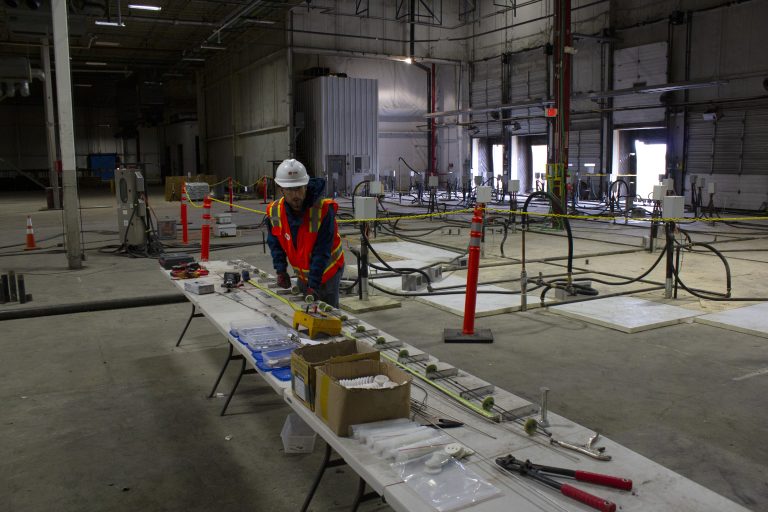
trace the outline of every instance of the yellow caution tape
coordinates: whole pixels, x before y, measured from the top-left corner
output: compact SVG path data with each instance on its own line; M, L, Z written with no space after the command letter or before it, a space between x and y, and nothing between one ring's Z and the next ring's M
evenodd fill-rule
M585 215L562 214L538 212L525 212L521 210L510 210L485 207L484 211L508 215L528 216L557 219L561 218L577 220L594 221L612 221L631 220L645 222L689 222L693 221L712 222L734 222L757 221L768 221L768 216L756 216L709 218L705 219L695 218L668 218L664 217L654 218L641 218L637 219L619 215L607 216ZM438 213L432 213L359 219L343 219L337 220L337 224L353 224L365 222L379 222L416 220L443 216L467 214L473 212L474 208L469 208ZM265 211L253 209L233 203L232 206L243 210L262 215L266 215ZM195 208L202 208L200 204L188 198L188 203ZM227 205L231 203L224 201L210 197L211 201Z

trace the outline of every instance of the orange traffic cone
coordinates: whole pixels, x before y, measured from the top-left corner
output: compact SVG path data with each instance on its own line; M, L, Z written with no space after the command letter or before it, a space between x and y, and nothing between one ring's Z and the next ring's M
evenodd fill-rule
M31 216L27 216L26 240L26 246L24 250L31 250L40 249L36 245L34 236L34 232L32 224Z

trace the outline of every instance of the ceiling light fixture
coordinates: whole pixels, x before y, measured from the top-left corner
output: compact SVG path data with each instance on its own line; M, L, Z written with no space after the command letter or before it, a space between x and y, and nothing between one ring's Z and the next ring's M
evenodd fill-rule
M125 27L125 23L123 22L114 21L108 20L96 20L94 21L95 25L103 26L124 27Z
M205 44L201 44L200 48L202 49L209 50L215 50L222 51L227 49L226 47L219 44L207 43L203 43Z
M205 60L204 58L196 57L183 57L182 59L183 61L196 62L205 62Z
M92 87L92 84L80 83L75 83L74 85L75 87L88 88Z
M105 66L108 64L105 62L92 61L89 61L85 62L85 65L92 66Z
M98 41L93 42L94 46L115 47L120 46L120 42L102 41L96 40Z
M249 18L244 18L244 21L249 22L247 23L266 25L272 25L276 24L276 22L272 20L261 19Z
M413 59L410 57L407 57L401 61L407 64L411 64L413 63Z
M184 77L185 75L181 73L167 72L165 73L163 73L162 76L171 77L178 77L176 78Z
M160 11L162 8L159 6L140 4L129 4L128 7L130 9L139 10L156 11Z

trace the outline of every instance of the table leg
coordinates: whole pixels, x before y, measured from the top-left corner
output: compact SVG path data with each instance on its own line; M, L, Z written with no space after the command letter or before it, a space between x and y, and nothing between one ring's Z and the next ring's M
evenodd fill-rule
M317 474L310 490L301 509L301 512L305 512L307 511L317 489L323 476L324 472L327 468L343 465L347 463L342 459L329 460L331 459L332 448L327 442L322 464Z
M234 395L243 375L256 373L256 369L246 369L246 361L245 357L241 355L238 355L231 358L232 360L241 359L241 366L240 371L233 387L221 411L220 416L224 416L231 400Z
M210 398L213 397L216 390L230 361L232 360L233 348L232 344L228 342L228 354L223 366L208 397Z
M204 316L202 313L196 313L196 308L194 304L192 306L192 311L180 336L179 337L175 346L178 347L180 344L190 324L192 319Z
M357 512L359 505L363 502L371 500L380 496L375 492L365 493L366 483L364 479L360 476L359 480L357 492L352 507L351 512Z

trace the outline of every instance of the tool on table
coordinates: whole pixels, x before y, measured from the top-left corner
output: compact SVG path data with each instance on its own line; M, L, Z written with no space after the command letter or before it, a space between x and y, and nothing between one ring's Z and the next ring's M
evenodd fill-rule
M223 278L222 287L226 289L228 293L233 289L239 287L237 286L242 286L241 281L241 274L238 272L225 272Z
M548 411L548 400L549 388L545 387L541 387L540 390L542 394L540 410L540 418L538 421L539 425L545 428L549 426L549 424L547 415Z
M248 282L259 289L294 309L292 328L297 329L301 326L308 328L310 338L314 338L317 334L322 333L331 336L336 336L341 333L342 323L340 317L328 314L319 310L318 305L311 296L306 297L310 300L307 305L306 310L302 310L300 306L297 305L252 279Z
M549 439L551 444L572 450L602 461L610 461L612 457L604 453L605 451L605 447L596 447L594 446L600 436L596 431L588 440L586 444L582 445L577 445L557 440L553 438Z
M528 460L522 461L509 454L508 456L495 459L496 464L507 471L517 473L523 476L528 476L541 483L559 491L564 495L603 512L614 512L617 504L588 493L567 483L559 482L546 475L552 475L569 477L579 481L591 483L628 491L632 489L633 484L630 479L607 475L577 470L539 465L533 463Z
M195 262L185 263L171 267L171 277L175 279L193 279L209 275L209 271L204 267L198 263Z

